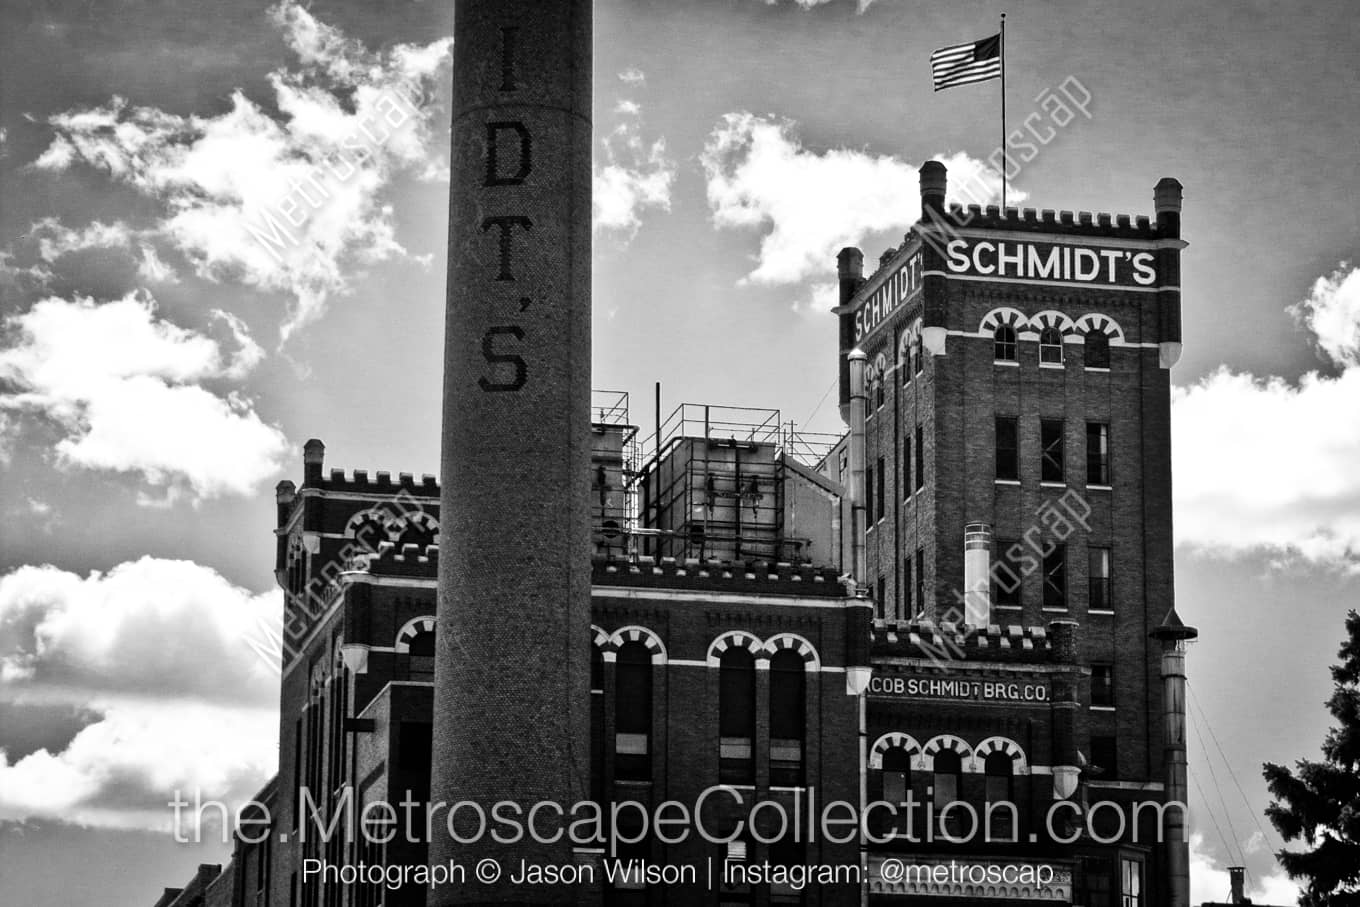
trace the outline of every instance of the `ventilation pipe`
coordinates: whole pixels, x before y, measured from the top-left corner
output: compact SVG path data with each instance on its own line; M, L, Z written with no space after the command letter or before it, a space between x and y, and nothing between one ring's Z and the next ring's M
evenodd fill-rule
M1162 644L1163 765L1166 805L1179 804L1178 808L1167 808L1164 812L1164 841L1167 870L1168 904L1172 907L1189 907L1189 852L1185 829L1185 816L1187 797L1186 695L1185 653L1188 643L1198 636L1198 630L1183 624L1173 606L1161 624L1148 635Z
M971 522L966 525L964 533L964 563L965 625L971 627L984 630L990 622L990 568L992 537L992 527L985 522Z
M865 496L867 478L865 466L865 425L867 402L865 384L867 355L857 347L848 354L850 392L849 409L849 440L852 562L851 571L857 593L865 587L867 574L865 536L867 514Z

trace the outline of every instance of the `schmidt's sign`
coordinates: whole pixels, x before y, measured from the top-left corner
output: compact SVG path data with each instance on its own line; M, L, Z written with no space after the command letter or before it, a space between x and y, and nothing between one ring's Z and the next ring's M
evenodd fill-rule
M892 698L961 701L993 703L1044 704L1049 701L1049 690L1047 684L1028 681L977 679L962 677L909 677L888 675L871 677L868 689L869 695Z
M887 275L880 285L869 295L855 313L855 337L858 341L878 327L907 300L913 296L922 288L921 256L918 251Z
M1047 242L960 238L950 241L945 248L946 266L950 274L976 278L1070 283L1103 286L1148 287L1155 285L1157 279L1154 254L1150 251L1101 246L1090 247Z

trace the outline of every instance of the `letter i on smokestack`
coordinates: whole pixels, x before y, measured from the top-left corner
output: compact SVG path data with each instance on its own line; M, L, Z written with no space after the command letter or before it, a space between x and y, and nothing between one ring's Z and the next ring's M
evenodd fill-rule
M460 0L455 5L455 49L442 450L441 537L431 803L473 801L489 815L496 801L574 803L588 791L589 461L592 20L590 0ZM431 890L428 904L561 903L572 897L572 886L512 886L503 881L520 861L561 864L573 861L569 842L500 844L477 832L474 810L461 809L452 825L465 844L448 834L445 811L433 815L430 862L471 865L490 857L507 870L500 884L483 885L473 877Z

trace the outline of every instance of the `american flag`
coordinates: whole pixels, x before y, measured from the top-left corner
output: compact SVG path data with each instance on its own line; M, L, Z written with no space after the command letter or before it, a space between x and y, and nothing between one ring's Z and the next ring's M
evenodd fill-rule
M931 54L931 65L935 91L946 88L998 78L1002 75L1001 38L1000 33L982 39L936 50Z

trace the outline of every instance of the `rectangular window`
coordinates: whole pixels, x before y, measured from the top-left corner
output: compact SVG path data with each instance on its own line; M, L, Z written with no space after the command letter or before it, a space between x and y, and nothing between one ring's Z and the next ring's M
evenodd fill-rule
M1013 417L996 417L995 422L995 446L996 478L1000 480L1019 480L1018 433L1018 420Z
M885 470L885 461L883 457L878 457L876 463L876 502L875 519L880 520L885 516L886 483Z
M1109 664L1091 664L1091 706L1114 706L1113 666Z
M1052 551L1043 557L1043 572L1044 576L1042 605L1046 608L1067 608L1066 550L1064 545L1055 545Z
M863 491L865 528L871 528L874 522L874 478L871 471L866 469L864 473L863 484Z
M916 613L913 609L913 584L912 580L913 572L912 561L910 555L904 558L902 587L904 599L903 617L909 619Z
M1109 427L1107 423L1088 422L1086 426L1087 458L1087 485L1110 485L1109 447Z
M1115 737L1110 735L1093 735L1090 739L1091 757L1090 762L1099 772L1099 777L1103 780L1114 780L1119 778L1117 759L1117 742Z
M930 616L925 594L925 579L924 548L918 548L915 557L915 587L916 607L918 611Z
M1104 856L1100 857L1083 856L1078 858L1081 864L1081 871L1078 878L1082 884L1078 886L1078 891L1084 890L1084 894L1079 894L1073 903L1082 903L1092 907L1113 907L1111 900L1111 875L1109 858Z
M925 465L923 436L923 426L918 424L915 430L915 448L916 452L915 465L915 487L918 491L925 486Z
M1018 544L1013 540L997 539L996 544L996 553L992 568L993 602L999 606L1018 606L1022 605L1021 594L1023 575L1021 561L1011 551Z
M1041 468L1041 482L1064 482L1064 423L1060 420L1041 420L1041 447L1042 451Z
M879 576L876 582L876 586L875 607L878 618L887 618L886 595L886 580L884 576Z
M913 485L912 480L913 475L912 468L912 440L910 435L903 437L902 472L902 484L904 491L904 499L910 496Z
M430 764L432 749L432 724L428 722L415 722L403 721L399 723L396 768L405 771L416 771L427 770Z
M1121 907L1142 907L1142 865L1139 861L1121 858Z
M1089 583L1088 606L1090 610L1112 610L1111 587L1111 553L1108 547L1090 547L1088 551L1089 571Z

